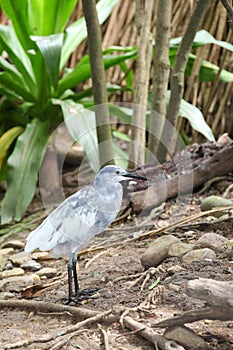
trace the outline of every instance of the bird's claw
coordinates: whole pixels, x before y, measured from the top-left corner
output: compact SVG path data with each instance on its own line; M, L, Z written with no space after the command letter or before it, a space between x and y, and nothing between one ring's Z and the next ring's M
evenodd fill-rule
M95 298L95 296L93 294L97 292L99 289L100 288L91 289L87 288L89 289L80 290L78 294L79 295L73 296L69 296L67 300L65 302L66 305L68 305L72 302L74 302L76 304L80 304L82 301Z

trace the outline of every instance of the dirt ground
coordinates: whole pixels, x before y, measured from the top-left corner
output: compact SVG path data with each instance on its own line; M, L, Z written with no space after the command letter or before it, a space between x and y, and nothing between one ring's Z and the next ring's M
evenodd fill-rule
M200 277L210 278L222 281L228 281L233 279L232 257L221 252L217 252L217 258L213 261L184 264L177 258L168 258L156 269L150 272L145 271L140 262L140 258L147 247L156 237L127 242L127 238L135 238L139 235L155 228L167 225L171 219L177 221L200 211L200 200L210 194L221 194L230 183L229 181L222 181L213 185L210 190L202 194L194 194L191 203L181 206L178 211L175 201L169 201L162 209L138 218L131 218L115 225L84 248L79 258L79 280L81 289L90 288L100 288L94 297L83 302L79 307L100 312L113 308L117 313L116 317L100 325L96 322L86 326L75 332L53 337L64 330L80 321L67 313L45 313L7 307L0 310L0 349L8 349L13 348L13 344L19 342L23 343L29 339L34 339L34 343L15 348L34 350L34 349L92 349L147 350L154 349L153 345L139 335L132 333L120 324L120 315L124 313L139 321L144 325L148 325L170 317L181 312L203 306L201 301L190 298L186 293L187 281ZM232 240L233 219L219 221L215 218L204 217L185 225L169 231L162 234L172 233L184 242L193 243L205 232L215 232ZM205 320L186 325L203 337L212 349L228 350L233 348L233 321L226 322ZM66 268L67 260L63 259L42 261L43 267L56 267L58 272L56 277L47 279L43 283L47 284L58 283L46 289L38 296L29 300L63 304L68 290ZM24 230L10 238L19 239L24 241L29 231ZM106 246L103 250L87 252L88 248L102 245ZM160 280L155 288L149 289L151 285L160 276ZM23 300L20 292L16 294L15 299ZM115 241L121 244L111 247L106 247ZM51 335L50 341L45 341L44 337ZM155 329L159 333L163 333L165 329ZM172 269L175 265L182 268ZM37 207L34 201L33 210ZM161 213L165 214L161 219Z

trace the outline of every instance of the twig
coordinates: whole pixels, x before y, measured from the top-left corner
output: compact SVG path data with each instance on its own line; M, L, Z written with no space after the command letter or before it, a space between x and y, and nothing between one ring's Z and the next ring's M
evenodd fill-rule
M106 331L102 328L100 324L98 324L98 327L101 333L102 339L104 346L104 350L110 350L110 347L108 335Z
M88 268L91 263L96 260L101 256L109 252L110 249L109 249L102 251L97 254L94 256L89 260L87 262L85 265L85 269Z
M74 307L66 305L56 304L49 302L36 301L18 300L0 300L0 309L5 308L18 308L24 310L28 310L30 311L43 313L44 315L48 314L48 316L50 316L52 311L54 316L58 315L60 317L65 315L67 316L78 317L82 319L93 317L100 314L99 313L98 311L93 311L88 309L76 307Z
M154 345L156 349L167 350L186 350L181 346L179 345L175 342L167 339L161 335L157 333L152 329L149 327L145 326L128 316L126 316L123 320L125 327L126 327L132 330L138 330L138 333Z
M66 328L56 333L47 335L40 338L37 335L36 337L11 344L6 344L3 348L4 350L20 348L20 347L24 347L25 348L30 345L34 343L42 343L49 342L53 340L68 334L71 333L75 332L81 328L92 324L96 322L100 322L102 320L111 313L111 309L104 312L100 313L96 315L88 318L83 321L79 322L74 325L69 326Z

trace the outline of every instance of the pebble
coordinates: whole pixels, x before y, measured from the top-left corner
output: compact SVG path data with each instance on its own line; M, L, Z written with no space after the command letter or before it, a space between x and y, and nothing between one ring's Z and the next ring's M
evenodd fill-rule
M195 247L195 245L193 244L189 244L180 242L180 243L173 244L170 248L168 252L168 256L173 257L177 257L181 256L190 251L194 249Z
M201 236L197 241L196 244L200 247L213 249L217 249L221 247L227 243L228 239L218 234L212 232L210 233L206 233Z
M40 270L42 266L41 265L40 263L35 260L29 260L29 261L22 263L20 266L22 269L30 271L36 271Z
M0 255L8 255L13 253L14 251L15 250L11 247L12 248L6 248L0 249Z
M185 349L194 350L205 350L209 349L209 345L205 342L203 338L198 335L192 330L184 326L175 326L167 329L164 334L165 338L172 340L183 346Z
M18 240L9 240L11 241L5 242L2 246L2 248L7 248L22 249L24 248L24 243L22 241Z
M4 268L5 264L5 259L3 255L0 255L0 271Z
M44 276L48 277L49 278L55 277L57 274L57 269L55 268L43 268L39 270L37 274L41 277Z
M10 270L14 268L14 267L11 261L9 260L8 260L4 267L4 270Z
M189 252L185 254L182 258L182 262L185 263L191 263L194 261L203 261L209 259L207 260L212 260L216 258L216 255L214 251L208 248L204 248L202 249L197 249Z
M211 195L213 196L209 196L202 200L201 204L200 206L202 211L205 211L210 210L217 207L222 207L229 206L233 205L233 201L229 199L224 198L219 196Z
M19 266L24 263L31 259L29 255L25 252L23 252L25 251L14 254L10 257L10 259L13 263L15 266Z
M24 275L25 272L24 271L22 268L14 268L9 270L5 270L1 272L0 273L0 279L2 279L14 276L20 276Z
M145 268L154 267L158 266L168 255L168 252L171 246L176 243L180 242L180 240L174 236L172 235L165 235L154 240L154 242L148 247L144 253L141 258L141 262L142 264Z
M55 258L51 255L51 253L46 251L44 252L35 252L31 254L31 258L36 260L40 260L38 261L43 260L41 261L46 260L50 260Z
M3 292L1 293L0 294L0 299L3 300L10 299L15 297L15 294L13 293L7 292Z
M29 274L31 275L17 276L16 276L5 278L1 280L0 281L0 291L5 292L19 292L23 289L30 286L37 284L40 282L40 278L38 275L34 274Z

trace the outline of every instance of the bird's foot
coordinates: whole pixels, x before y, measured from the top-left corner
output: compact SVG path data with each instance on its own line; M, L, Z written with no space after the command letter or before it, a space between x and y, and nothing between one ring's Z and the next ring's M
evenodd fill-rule
M90 299L94 299L96 297L93 294L97 292L99 289L100 288L91 289L87 288L89 289L80 290L78 293L78 295L70 296L68 298L65 302L66 305L68 305L72 302L74 302L76 304L80 304L82 301Z

